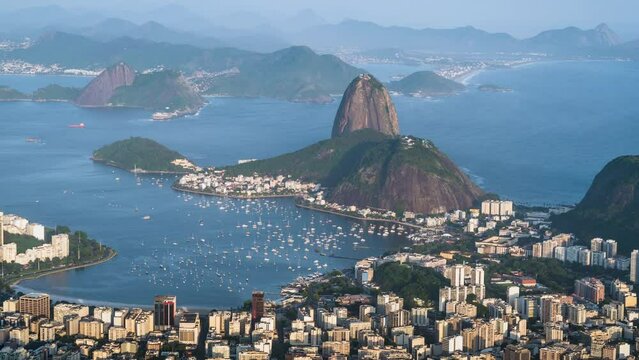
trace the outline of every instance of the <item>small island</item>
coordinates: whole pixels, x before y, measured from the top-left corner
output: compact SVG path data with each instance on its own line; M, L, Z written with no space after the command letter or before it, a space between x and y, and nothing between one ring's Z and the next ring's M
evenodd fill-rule
M439 75L431 71L420 71L411 74L399 80L388 83L388 89L393 92L416 97L439 96L451 95L464 90L465 86L462 84Z
M15 89L5 86L0 86L0 101L11 101L30 100L30 96L19 91Z
M67 87L59 86L61 85L52 84L36 90L32 93L25 93L15 89L5 86L0 86L0 101L10 102L15 101L20 101L57 102L73 101L77 97L81 90L77 88Z
M137 137L132 137L128 139L117 141L111 144L101 147L93 153L92 160L96 162L101 163L136 173L171 174L183 174L201 171L201 169L188 160L185 156L164 146L153 140L147 138Z
M513 90L509 88L503 87L493 84L483 84L485 85L480 85L477 90L484 92L488 92L503 93L512 92Z

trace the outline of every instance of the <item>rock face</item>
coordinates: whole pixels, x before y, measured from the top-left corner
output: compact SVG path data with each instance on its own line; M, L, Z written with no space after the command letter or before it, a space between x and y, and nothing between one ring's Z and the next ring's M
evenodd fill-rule
M399 134L399 127L397 114L391 98L388 92L382 84L370 74L362 74L353 80L345 91L339 108L334 121L332 132L332 137L338 137L351 132L363 129L371 129L388 135L395 136Z
M135 107L148 109L156 111L166 111L168 112L179 111L187 113L193 113L200 109L204 103L204 100L186 80L179 72L168 70L162 70L138 75L130 86L123 86L116 89L109 102L113 106Z
M608 49L623 43L618 35L605 24L601 24L594 29L584 30L574 27L569 27L562 29L551 30L545 31L529 39L523 40L529 50L540 50L557 52L562 53L574 53L584 49Z
M105 70L88 84L82 91L76 100L76 105L87 107L100 107L107 106L111 98L119 87L132 85L135 78L134 70L124 63L120 63Z
M484 192L478 187L444 154L437 149L430 141L412 137L403 137L399 139L393 139L379 145L364 154L348 176L344 177L329 194L330 200L341 204L363 206L369 206L397 211L405 210L429 214L446 212L451 210L471 208Z
M327 188L327 200L349 206L381 208L394 211L409 211L428 214L447 212L451 210L472 208L484 193L443 153L430 141L410 136L399 136L398 118L390 97L383 85L372 76L364 74L352 81L345 93L336 116L331 139L320 142L295 152L264 160L224 168L229 175L250 175L256 173L272 175L282 175L320 183Z
M553 218L553 225L562 230L574 232L586 241L592 237L608 237L616 239L619 244L619 250L627 252L638 247L636 241L639 236L639 156L621 156L611 161L596 175L590 188L580 203L571 211Z
M394 210L405 210L423 213L439 213L450 210L470 208L483 194L482 190L475 185L452 161L429 141L413 137L396 137L385 135L370 129L364 129L320 142L295 152L264 160L260 160L227 168L227 173L249 175L256 173L275 175L291 175L296 178L318 182L327 187L329 200L345 205L369 206Z

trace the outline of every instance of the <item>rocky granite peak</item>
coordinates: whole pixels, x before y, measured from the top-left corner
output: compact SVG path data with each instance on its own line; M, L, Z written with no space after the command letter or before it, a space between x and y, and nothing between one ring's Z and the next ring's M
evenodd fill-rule
M399 128L397 112L390 96L384 85L370 74L361 74L350 83L343 96L333 124L332 135L333 138L359 130L366 129L371 129L387 135L395 136L399 135Z
M102 107L107 105L117 89L123 86L130 86L133 82L135 78L135 73L133 69L126 64L121 62L103 71L84 88L76 100L76 104L80 106L91 107Z

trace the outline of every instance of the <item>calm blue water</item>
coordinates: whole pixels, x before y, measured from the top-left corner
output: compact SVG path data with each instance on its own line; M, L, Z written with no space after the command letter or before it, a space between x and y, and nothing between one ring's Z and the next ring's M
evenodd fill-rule
M177 293L181 305L205 309L239 305L257 287L276 294L278 286L325 263L325 269L341 268L352 265L352 260L319 256L313 249L327 243L331 252L350 257L365 257L401 245L399 240L366 234L366 246L354 248L349 234L354 223L340 218L296 209L288 200L250 202L185 196L168 189L172 179L142 178L139 182L129 173L91 163L89 156L96 147L130 136L151 137L203 164L229 164L245 158L262 158L297 149L328 136L338 103L326 105L297 104L261 99L213 99L199 116L167 122L150 122L145 111L80 109L63 103L0 103L0 208L50 225L65 224L82 230L119 251L119 257L100 266L58 274L22 283L24 287L72 299L131 304L150 304L154 294ZM580 199L598 170L615 155L638 153L639 109L634 89L639 80L639 63L598 62L563 62L538 64L515 69L485 72L471 80L471 84L492 83L515 89L512 93L481 93L472 87L461 95L434 100L395 97L402 132L429 138L478 180L485 189L522 202L538 203L574 203ZM0 83L28 91L54 81L81 87L89 79L78 77L51 78L0 76ZM372 71L388 77L407 69L389 67ZM68 123L86 122L87 129L69 129ZM27 143L25 137L41 137L42 144ZM151 221L142 221L144 215L151 215Z
M460 95L429 102L418 99L398 98L396 103L399 114L401 131L431 139L460 165L479 177L484 188L516 201L537 204L576 203L583 197L597 172L614 157L626 154L639 154L639 104L636 87L639 82L639 62L611 62L593 61L589 62L559 62L534 64L518 68L484 72L470 81L471 89ZM478 91L471 86L486 83L495 84L513 89L513 93L490 93Z
M260 100L213 99L211 104L197 117L162 123L149 121L145 111L80 109L65 103L0 103L0 120L3 131L0 136L0 167L4 170L0 180L0 207L6 212L18 213L48 225L67 224L76 229L82 229L119 252L119 256L108 263L86 269L62 273L22 283L23 290L45 291L63 299L92 303L101 302L116 304L150 304L154 294L173 293L178 295L181 306L202 309L237 306L250 296L251 291L262 288L272 297L277 297L280 286L300 275L352 266L353 260L321 256L320 252L354 258L376 255L405 244L393 236L385 237L365 233L366 244L354 248L351 230L354 223L341 218L298 209L288 199L255 202L186 196L168 188L175 178L157 179L149 176L141 178L138 184L134 176L126 172L93 163L88 159L94 149L115 140L137 135L157 139L203 164L233 163L240 159L259 155L270 156L298 148L321 139L331 126L312 119L326 118L332 110L327 107ZM67 124L85 122L86 129L70 129ZM26 142L26 137L39 137L41 144ZM145 215L152 216L150 221L142 220Z

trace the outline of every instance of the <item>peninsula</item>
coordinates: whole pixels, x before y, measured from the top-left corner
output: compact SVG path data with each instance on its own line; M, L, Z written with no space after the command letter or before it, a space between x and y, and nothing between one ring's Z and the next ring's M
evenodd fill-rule
M216 195L246 189L241 187L229 189L227 184L247 180L254 188L251 195L260 196L274 194L265 178L293 180L300 184L299 193L300 197L324 199L329 202L355 207L385 209L392 212L410 211L427 214L442 213L452 210L469 208L479 200L483 193L455 164L430 141L410 136L399 136L399 126L394 105L385 87L370 74L362 74L355 78L346 90L335 118L331 139L322 141L297 151L268 159L248 162L219 169L217 174L189 175L179 180L175 185L175 189L194 191ZM313 184L321 184L323 190L316 194L307 190L316 188Z
M0 281L5 285L14 285L23 280L34 278L58 272L95 265L109 260L118 254L115 250L92 239L85 233L81 231L73 231L65 226L58 226L54 228L49 228L37 223L32 223L27 219L17 215L0 213L0 257L3 269L3 276Z
M205 103L204 99L191 86L179 72L168 70L136 74L133 69L124 63L120 63L105 70L88 84L82 91L75 101L78 106L87 107L127 107L142 108L156 112L153 119L166 120L175 117L196 113Z
M137 173L183 174L200 171L202 170L189 161L185 156L162 145L150 139L138 137L132 137L128 139L117 141L111 144L101 147L93 153L92 160L101 163Z

